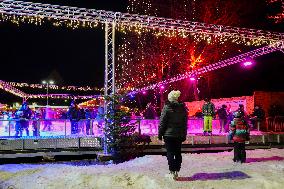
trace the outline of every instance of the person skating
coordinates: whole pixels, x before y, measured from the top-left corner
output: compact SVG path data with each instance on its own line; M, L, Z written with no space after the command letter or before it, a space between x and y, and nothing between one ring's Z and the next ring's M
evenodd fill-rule
M70 107L67 113L67 117L70 119L71 125L71 134L78 134L78 123L80 119L80 112L78 107L75 101L72 101L70 105Z
M213 117L215 114L215 107L213 103L211 102L209 98L205 98L205 102L202 108L202 112L204 116L204 121L203 134L206 135L207 135L207 133L210 135L212 135L212 121Z
M21 138L22 136L22 131L25 130L26 130L26 135L29 136L29 119L31 119L32 113L31 109L29 107L27 102L24 102L19 110L15 113L15 117L17 121L16 122L16 131L15 136L17 137L19 134Z
M238 111L234 113L234 118L230 125L229 139L234 141L234 156L233 160L234 162L238 162L245 163L246 159L245 142L249 140L249 128L247 123L243 117L242 112Z
M40 119L42 118L41 111L39 110L37 110L34 112L32 125L33 129L33 136L40 136L40 131L39 133L40 129Z
M181 146L182 142L186 140L187 132L187 110L185 104L181 102L177 102L180 95L180 91L171 91L168 95L168 101L166 101L161 114L159 127L158 136L159 140L164 140L167 153L167 157L170 174L168 176L175 180L178 178L178 173L181 168L182 159L181 152Z
M225 133L225 126L227 122L227 119L228 115L226 110L227 106L225 105L221 105L223 106L219 109L218 110L217 112L219 120L220 128L219 133L222 133L224 131Z
M90 110L86 108L84 111L85 112L86 126L86 135L93 135L93 131L91 126L93 123L93 119L92 121L93 116L91 111Z

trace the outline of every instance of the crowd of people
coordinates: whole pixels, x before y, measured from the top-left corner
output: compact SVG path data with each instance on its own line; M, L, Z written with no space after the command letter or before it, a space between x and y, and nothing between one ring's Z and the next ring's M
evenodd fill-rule
M215 118L219 119L219 133L226 132L224 133L229 132L229 125L234 118L234 114L235 112L239 112L244 119L250 126L251 129L260 130L260 124L264 124L265 114L265 113L261 106L257 105L255 105L254 109L252 114L248 115L245 110L243 104L239 104L239 108L233 111L228 107L224 104L219 109L215 110L215 106L211 101L209 98L206 98L204 104L202 108L202 113L204 121L203 134L206 135L212 135L212 122L213 118Z
M164 141L167 152L167 157L170 174L169 172L168 177L175 180L178 178L178 174L181 168L182 159L181 152L181 144L186 140L187 132L188 109L184 103L177 101L181 93L180 91L171 91L168 95L168 100L165 104L161 114L159 128L158 139ZM233 141L234 145L234 154L233 161L242 163L246 162L245 142L249 140L250 138L249 126L246 120L246 116L243 105L240 105L238 110L233 113L233 119L229 123L230 129L228 137L230 141ZM204 116L204 134L212 134L212 119L216 112L214 104L209 99L205 99L205 102L202 109ZM222 108L217 111L219 115L221 125L220 130L222 130L224 125L227 121L227 115L225 110L226 106L223 105ZM254 113L257 117L258 113L263 116L264 115L259 113L259 107L256 107Z
M29 107L27 102L24 102L20 108L14 112L4 112L2 120L11 120L11 122L5 121L1 122L7 133L9 128L15 131L15 136L22 136L24 131L27 136L30 136L29 125L31 125L33 136L39 136L41 131L52 131L54 128L51 119L69 119L71 124L71 134L83 133L87 135L94 135L92 128L93 122L95 119L98 127L98 128L102 128L104 121L104 110L102 106L94 109L83 108L79 108L75 101L72 101L68 111L61 111L59 115L50 117L50 108L39 108L32 111ZM202 107L202 111L195 116L204 120L203 127L203 135L212 135L212 119L219 120L219 124L217 124L219 133L228 133L230 129L229 125L234 118L234 112L240 112L250 127L250 129L259 130L261 129L265 119L265 113L261 106L256 105L252 114L248 115L245 110L243 104L239 104L238 110L231 110L231 107L224 104L220 107L215 108L215 104L207 97ZM148 103L143 111L139 111L137 110L130 113L130 119L136 119L143 120L142 124L145 125L150 129L150 133L153 133L153 130L157 131L157 126L158 122L152 121L158 119L159 114L156 107L152 103ZM275 105L269 109L269 114L278 115L281 109ZM40 124L44 124L42 129ZM41 122L37 120L45 120Z
M15 132L15 137L22 137L24 131L26 136L30 136L30 122L32 129L32 136L40 136L40 132L53 131L53 126L52 122L55 118L51 109L49 108L31 110L27 102L24 102L19 109L14 112L11 111L7 112L3 112L3 118L2 124L5 132L10 132L14 130ZM97 109L91 110L87 108L82 109L78 107L75 101L72 101L70 106L67 112L61 112L61 116L56 119L69 119L71 124L71 134L77 134L84 131L86 135L93 135L93 132L91 128L91 123L92 125L95 118L98 124L98 128L102 128L102 125L104 121L103 115L104 111L103 107L98 107ZM43 128L40 130L41 127L40 124L43 124ZM85 121L79 121L83 119Z

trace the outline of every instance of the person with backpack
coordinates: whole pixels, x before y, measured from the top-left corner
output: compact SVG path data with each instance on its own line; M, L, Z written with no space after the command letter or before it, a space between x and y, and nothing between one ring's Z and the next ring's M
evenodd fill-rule
M245 142L248 141L249 141L249 127L245 119L240 111L238 111L234 113L234 118L230 125L229 140L232 140L234 143L234 156L233 161L236 162L245 163L246 159Z

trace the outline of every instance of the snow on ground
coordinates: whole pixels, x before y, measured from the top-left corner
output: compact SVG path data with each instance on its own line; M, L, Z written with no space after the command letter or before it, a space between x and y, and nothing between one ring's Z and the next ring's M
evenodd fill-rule
M61 164L12 164L0 165L0 188L35 189L53 189L58 188L71 189L89 189L93 188L104 189L126 189L130 188L141 189L163 189L182 188L187 189L192 188L196 189L203 188L218 189L216 188L228 189L232 188L259 189L267 188L268 189L282 189L284 185L284 149L268 149L264 150L255 150L247 151L247 164L232 163L232 152L193 154L183 154L183 162L179 180L175 181L166 178L165 175L168 171L167 161L165 156L155 155L138 158L131 161L116 165L106 165L76 166Z

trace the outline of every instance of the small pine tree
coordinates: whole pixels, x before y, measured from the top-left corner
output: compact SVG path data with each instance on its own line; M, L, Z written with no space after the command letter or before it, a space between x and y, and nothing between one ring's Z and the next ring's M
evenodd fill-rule
M106 136L106 143L108 147L108 151L112 154L114 159L117 163L129 160L134 158L138 156L140 152L144 149L146 143L150 144L150 137L143 135L142 136L135 132L136 129L135 122L130 122L130 114L122 105L122 100L123 96L115 94L117 95L109 96L105 97L106 101L111 104L110 111L105 115L107 127L103 128Z

